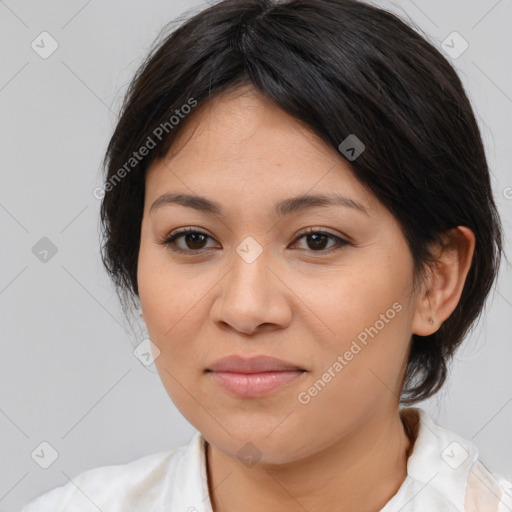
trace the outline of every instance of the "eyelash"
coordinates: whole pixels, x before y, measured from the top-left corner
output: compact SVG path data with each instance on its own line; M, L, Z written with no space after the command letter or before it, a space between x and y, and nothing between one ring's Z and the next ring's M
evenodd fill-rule
M179 238L191 233L204 235L204 236L211 238L208 234L193 228L184 228L174 232L158 243L165 246L168 246L172 251L187 254L203 254L208 251L208 249L202 250L187 250L171 247L174 242ZM309 229L299 234L295 240L294 243L308 235L315 234L325 235L326 236L337 241L339 246L337 249L335 246L328 249L316 250L311 250L307 252L329 254L343 248L345 246L354 245L344 239L330 233L319 230L315 228L307 228Z

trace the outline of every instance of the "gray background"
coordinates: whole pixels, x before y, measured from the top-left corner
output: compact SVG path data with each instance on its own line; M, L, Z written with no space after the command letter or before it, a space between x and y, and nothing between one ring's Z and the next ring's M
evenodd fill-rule
M98 219L100 201L93 196L93 189L101 184L100 162L113 129L122 98L134 71L163 25L188 9L200 10L206 3L188 0L106 1L0 1L0 164L2 184L0 189L1 255L0 288L1 327L0 390L0 511L15 510L44 491L66 483L81 471L102 465L124 463L147 454L176 447L187 442L196 430L183 419L168 397L153 367L145 367L136 357L112 287L103 270L99 256ZM399 3L377 2L417 24L438 47L455 30L470 44L468 50L453 60L474 105L484 135L496 198L504 221L508 255L512 208L511 137L512 97L512 4L511 0L447 1L407 0ZM449 383L433 400L422 403L438 423L476 442L483 461L494 471L512 478L512 399L510 319L512 312L512 274L505 261L496 290L489 300L486 314L457 356ZM49 32L60 47L45 60L30 47L43 30ZM59 454L49 469L42 469L30 455L46 440ZM34 254L46 236L58 250L44 262Z

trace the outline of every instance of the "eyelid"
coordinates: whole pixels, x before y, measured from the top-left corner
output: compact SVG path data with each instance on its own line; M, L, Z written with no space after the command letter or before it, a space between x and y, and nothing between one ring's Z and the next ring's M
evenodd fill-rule
M297 233L295 239L296 239L306 234L315 233L319 233L324 234L341 239L345 241L350 242L349 237L341 233L334 233L330 231L326 228L318 226L314 227L309 227L302 230Z

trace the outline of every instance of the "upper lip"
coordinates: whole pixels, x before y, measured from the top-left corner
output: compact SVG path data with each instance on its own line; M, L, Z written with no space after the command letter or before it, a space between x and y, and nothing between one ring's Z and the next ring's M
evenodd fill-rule
M251 373L257 373L275 371L304 371L304 369L292 363L269 356L262 355L250 357L245 357L237 355L232 355L220 359L216 361L207 368L207 371L222 372Z

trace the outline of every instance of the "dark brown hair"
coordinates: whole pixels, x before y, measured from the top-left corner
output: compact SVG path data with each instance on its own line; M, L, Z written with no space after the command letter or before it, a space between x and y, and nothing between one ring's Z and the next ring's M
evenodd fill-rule
M200 105L217 93L243 85L252 85L297 119L307 124L325 143L337 149L346 136L354 133L367 147L357 159L349 162L357 178L366 185L399 221L415 262L415 278L423 276L432 258L427 246L434 241L443 245L442 234L454 226L468 226L476 236L476 249L458 307L433 335L423 337L413 334L401 401L407 405L432 396L445 383L448 362L480 314L498 271L502 250L502 227L493 197L483 143L470 102L452 65L425 37L394 14L356 0L224 0L192 16L157 43L137 71L127 91L119 119L105 156L105 194L100 208L103 233L102 258L126 312L138 297L137 268L145 188L145 171L153 161L166 155L175 137L185 123L176 121L193 101ZM137 152L151 140L156 143L142 159Z

